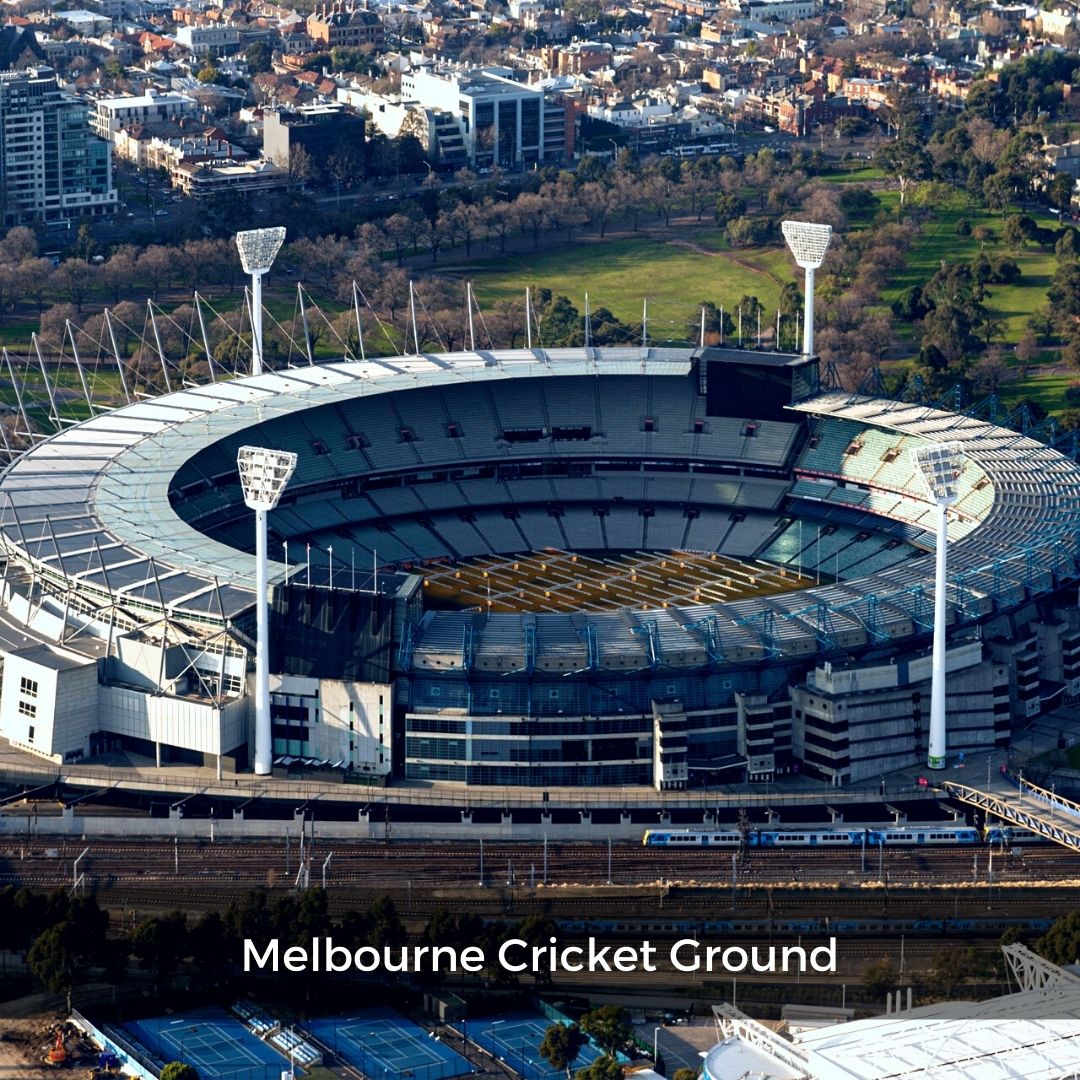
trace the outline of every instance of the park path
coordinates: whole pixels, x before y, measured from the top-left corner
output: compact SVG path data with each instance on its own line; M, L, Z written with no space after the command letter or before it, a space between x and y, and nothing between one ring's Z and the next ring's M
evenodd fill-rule
M745 261L726 251L722 252L708 249L692 241L679 238L668 238L665 242L672 245L687 248L699 254L709 257L723 257L738 266L750 272L767 278L781 288L785 283L768 270Z

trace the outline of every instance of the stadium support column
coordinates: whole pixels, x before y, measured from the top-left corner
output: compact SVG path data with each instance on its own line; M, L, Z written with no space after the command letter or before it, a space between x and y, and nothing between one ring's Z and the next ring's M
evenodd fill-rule
M927 764L929 769L942 769L946 767L947 744L946 715L946 655L948 508L958 500L958 480L962 472L964 459L962 447L957 443L930 443L911 450L912 460L936 508L935 602L932 659L931 708Z
M269 695L268 590L267 512L275 507L295 468L297 457L295 453L245 446L238 450L238 466L245 504L255 512L256 538L256 605L255 741L254 770L257 775L269 775L272 770L272 734Z
M821 266L830 243L832 230L830 225L795 221L782 221L781 226L786 242L796 262L805 271L805 287L802 353L807 356L813 355L814 343L814 286L816 269Z
M262 331L263 327L262 302L262 276L269 271L285 237L286 230L283 226L237 233L235 237L244 271L252 276L252 375L262 374L263 363Z

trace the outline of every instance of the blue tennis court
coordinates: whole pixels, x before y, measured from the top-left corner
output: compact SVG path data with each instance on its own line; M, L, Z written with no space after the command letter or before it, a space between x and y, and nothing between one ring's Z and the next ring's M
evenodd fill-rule
M308 1021L305 1029L343 1060L359 1070L370 1080L440 1080L472 1073L472 1065L453 1050L437 1041L422 1028L391 1009L368 1009L349 1016L332 1017Z
M471 1041L500 1058L513 1070L529 1080L565 1080L565 1072L555 1069L539 1055L539 1049L547 1029L553 1023L538 1013L523 1011L496 1018L471 1021L454 1025L457 1030L463 1030ZM588 1043L582 1046L570 1067L572 1072L589 1065L601 1056L595 1047Z
M221 1010L207 1009L179 1016L146 1019L126 1024L123 1028L161 1062L182 1061L193 1066L202 1080L280 1080L281 1071L288 1066L283 1057L248 1031L242 1023Z

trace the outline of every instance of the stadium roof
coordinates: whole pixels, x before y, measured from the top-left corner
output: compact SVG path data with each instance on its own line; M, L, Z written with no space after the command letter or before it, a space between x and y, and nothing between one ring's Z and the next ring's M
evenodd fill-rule
M169 483L185 460L214 442L264 421L327 403L426 386L457 386L497 380L595 375L687 376L700 352L686 349L613 348L460 353L308 366L186 389L105 413L64 430L21 457L0 476L0 542L18 560L49 581L97 596L122 597L127 606L217 623L235 618L250 607L254 586L250 556L209 538L181 519L169 502ZM932 558L918 558L867 578L759 599L640 612L617 612L582 615L493 615L479 623L469 613L437 612L418 630L417 656L422 663L425 648L444 671L455 668L451 653L462 650L463 619L478 627L473 657L482 662L489 636L492 654L520 667L512 644L523 642L525 625L536 625L537 658L548 657L547 670L581 670L588 648L582 642L590 625L602 644L598 667L630 671L648 664L645 636L661 643L665 665L693 667L707 662L715 637L705 624L722 634L725 657L733 661L815 654L826 637L864 643L918 633L916 607L932 597ZM984 522L950 546L955 610L974 618L1016 603L1076 576L1080 507L1080 468L1071 460L1038 442L977 419L895 402L826 394L796 406L805 413L844 418L934 441L956 441L994 484L994 501ZM287 569L280 563L271 566L271 580L280 580ZM827 608L831 626L821 626L821 612ZM747 362L767 355L747 352Z
M809 1075L818 1080L986 1080L995 1076L1028 1080L1057 1080L1080 1073L1080 989L1048 989L1011 994L982 1003L942 1003L887 1016L806 1032L798 1040L807 1057Z
M749 1074L777 1080L794 1077L800 1080L986 1080L997 1077L1030 1080L1060 1080L1080 1073L1080 986L1058 985L1016 992L981 1002L944 1002L866 1019L804 1030L790 1042L728 1005L713 1006L721 1040L706 1057L705 1070L708 1080ZM731 1067L745 1063L743 1073Z

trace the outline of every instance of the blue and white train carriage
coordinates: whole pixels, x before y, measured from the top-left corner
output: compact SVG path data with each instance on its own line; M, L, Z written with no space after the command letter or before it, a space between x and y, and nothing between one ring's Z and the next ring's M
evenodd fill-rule
M870 846L906 847L913 846L976 844L980 839L979 831L964 824L936 824L897 826L886 829L863 829L851 827L766 828L750 829L746 834L746 845L753 848L802 848L811 847L834 848ZM644 832L643 846L674 848L737 848L743 844L743 835L737 830L673 830L649 829Z

